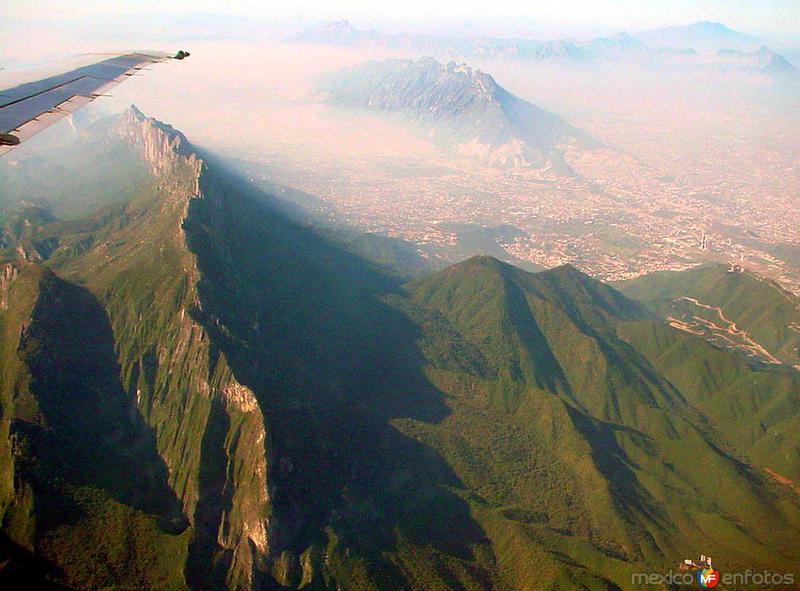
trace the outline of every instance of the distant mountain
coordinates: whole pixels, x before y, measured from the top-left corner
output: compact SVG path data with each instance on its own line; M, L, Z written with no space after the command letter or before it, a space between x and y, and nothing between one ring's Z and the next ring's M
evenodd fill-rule
M468 57L473 56L510 57L536 57L543 45L537 41L526 39L506 39L459 37L451 37L421 33L412 33L386 34L376 30L364 30L354 27L348 20L323 23L310 29L288 37L286 41L292 43L354 47L364 47L375 46L399 49L411 49L441 56L459 56Z
M599 37L581 42L570 39L538 40L525 38L459 37L413 33L386 34L373 29L363 30L356 28L348 21L337 21L323 24L289 37L287 42L353 47L381 47L427 53L446 60L490 57L567 64L604 64L624 61L642 66L655 65L662 66L693 67L701 69L718 66L747 72L757 70L771 76L793 73L793 65L781 56L765 47L759 39L733 30L720 23L700 22L687 26L650 30L633 36L624 32L608 37Z
M596 38L584 44L581 48L584 56L592 58L628 58L634 56L640 56L650 54L650 49L638 39L624 32L611 37L602 37Z
M532 274L487 256L475 257L411 282L348 250L330 236L286 217L270 195L259 191L169 126L130 109L90 142L97 150L88 162L146 172L117 181L91 176L93 211L66 221L32 211L5 236L0 281L0 587L12 589L167 589L199 591L285 589L362 591L526 591L532 589L635 589L632 574L676 570L683 559L707 552L722 572L790 572L800 561L800 466L798 454L800 372L775 365L753 364L697 335L670 326L644 305L568 265ZM14 240L32 242L43 233L54 239L35 261L15 248Z
M371 43L387 44L392 37L375 30L363 30L357 29L347 20L324 22L313 28L292 35L286 40L292 42L347 46L353 46Z
M579 61L584 59L584 55L582 50L574 41L561 39L539 43L530 54L533 59L537 61L558 60L566 60Z
M399 49L413 49L449 59L455 57L463 58L486 57L525 59L537 61L565 60L579 62L601 59L618 59L622 57L639 57L649 51L636 39L625 33L606 38L597 38L585 43L579 43L570 39L559 39L546 41L524 38L467 37L453 37L416 33L385 34L379 31L357 29L348 21L337 21L325 23L289 37L287 42L342 46L376 46Z
M722 23L705 21L701 21L685 26L674 26L646 31L636 34L639 39L651 47L656 48L668 47L673 48L691 48L701 52L711 53L724 48L743 50L751 50L756 48L761 44L760 40L756 37L739 32L729 28Z
M506 91L487 73L453 62L442 64L431 57L414 61L393 59L368 63L328 74L321 79L314 89L315 96L328 104L343 108L401 116L420 127L438 143L462 154L474 155L489 163L502 166L556 166L566 171L563 152L566 148L588 149L599 145L588 135L554 115Z
M751 52L746 52L730 49L721 49L716 53L724 65L732 65L737 67L751 69L774 77L785 76L797 76L800 71L781 55L765 46Z

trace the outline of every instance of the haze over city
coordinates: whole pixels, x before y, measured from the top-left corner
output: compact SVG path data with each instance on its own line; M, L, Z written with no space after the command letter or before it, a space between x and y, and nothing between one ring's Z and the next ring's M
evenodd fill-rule
M171 3L167 15L158 4L99 3L76 9L67 3L49 6L50 19L43 19L31 3L11 2L5 17L6 77L9 81L40 72L88 59L96 51L191 45L195 57L181 69L159 70L115 91L97 107L109 113L133 103L174 125L222 155L246 161L254 178L279 182L321 198L326 205L324 215L350 225L416 242L435 256L459 239L451 224L504 229L498 239L508 258L535 267L571 262L605 279L620 280L659 269L682 268L706 260L747 262L796 291L797 256L776 257L775 248L796 255L797 227L797 208L785 208L785 198L798 195L798 109L796 73L769 72L748 58L718 57L720 49L746 53L776 43L793 70L800 42L787 27L799 21L796 2L574 3L554 9L501 1L487 15L472 5L405 3L395 11L376 10L363 1L334 5L307 2L284 8L239 4L223 17L212 3ZM485 167L467 172L416 132L376 113L338 110L308 96L319 75L369 59L416 58L430 54L443 63L453 60L489 73L501 87L577 126L610 149L604 153L579 154L581 174L543 179L541 169ZM510 57L509 51L466 47L464 39L528 39L544 43L565 39L579 46L598 38L616 39L622 30L653 51L646 59L635 45L613 49L614 55ZM318 26L346 19L352 38L300 39ZM674 28L697 21L719 23L724 30L708 27L691 38ZM388 36L361 43L356 37L361 30ZM23 34L33 36L23 45L11 41ZM269 175L257 172L254 165L269 167ZM709 237L705 251L700 248L704 231ZM662 51L671 42L673 53Z

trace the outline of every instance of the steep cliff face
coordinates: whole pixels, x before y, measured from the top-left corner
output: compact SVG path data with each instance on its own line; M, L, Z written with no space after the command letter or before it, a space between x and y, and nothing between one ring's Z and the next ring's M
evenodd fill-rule
M12 286L19 274L19 270L17 266L11 263L5 263L0 268L0 310L7 310L9 306L10 301L9 297Z
M19 374L20 368L15 353L24 320L30 315L35 299L34 280L30 279L24 274L20 282L20 264L10 263L0 264L0 329L2 333L0 344L4 370L0 379L0 435L0 515L4 515L8 504L13 500L14 486L13 446L11 440L11 422L13 415L12 408L15 376Z
M38 425L37 414L19 419L26 406L38 405L59 386L54 376L61 361L54 352L27 359L21 326L36 327L35 312L57 304L80 283L82 298L97 301L92 313L107 329L106 353L111 350L114 360L101 367L80 368L86 360L74 359L74 372L103 376L112 384L119 411L109 422L122 421L149 442L163 468L163 484L176 501L180 516L167 519L190 525L185 533L167 532L168 542L181 548L164 552L170 585L187 585L193 589L251 589L257 586L269 552L269 513L268 472L270 445L264 418L253 392L235 378L224 353L210 339L197 286L201 278L195 255L188 248L183 226L192 202L206 199L199 188L205 166L182 134L130 107L110 132L113 144L120 140L130 148L129 158L141 159L153 177L131 201L77 227L78 231L64 236L48 261L62 279L34 265L25 266L49 278L45 285L58 284L59 289L33 289L24 310L17 286L32 283L17 280L34 272L20 272L20 263L9 263L0 270L0 312L8 321L3 341L5 374L1 432L0 511L9 503L17 509L5 514L24 524L13 542L36 554L45 554L57 565L70 561L67 548L46 541L54 530L40 521L18 518L31 503L55 493L47 488L27 494L24 477L14 487L13 420L29 420ZM122 569L115 578L101 572L85 575L65 568L63 580L80 587L95 583L114 584L139 580L146 587L154 583ZM90 396L96 387L88 383L62 384L84 393L70 405L84 404L87 413L100 412L106 402ZM90 329L78 303L61 311L66 326L53 334ZM62 426L63 438L82 437L83 424L67 421ZM134 513L120 523L130 523L142 510L123 497L116 500ZM132 475L119 471L107 476L113 480L133 479L132 488L139 486ZM41 385L22 397L20 389L29 380ZM98 442L114 439L117 432L97 433ZM130 559L129 569L141 569L146 561ZM48 430L53 424L46 416L41 428Z
M199 161L190 144L184 134L169 125L146 116L133 104L121 116L118 123L112 132L137 151L155 176L177 172L180 167L188 165L194 169Z
M263 416L252 391L237 381L224 355L211 341L201 321L203 305L196 288L200 278L196 258L187 247L183 227L192 201L205 199L198 186L206 168L183 135L169 126L146 117L133 106L121 118L115 131L149 166L158 185L153 199L132 205L123 229L116 229L116 245L101 244L97 252L89 252L63 269L68 274L88 280L93 289L104 296L117 343L124 384L148 425L154 430L157 446L169 469L169 482L182 502L183 510L193 526L193 538L188 549L186 579L191 588L219 588L223 583L234 589L251 589L269 549L267 536L269 505L267 478L269 444ZM87 259L98 263L87 276L84 271Z

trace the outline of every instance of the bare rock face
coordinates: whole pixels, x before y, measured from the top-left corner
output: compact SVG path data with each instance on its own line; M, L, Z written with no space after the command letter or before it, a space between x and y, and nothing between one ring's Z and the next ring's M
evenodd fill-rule
M136 250L158 251L157 259L170 252L180 266L157 288L169 303L163 308L143 311L134 323L128 318L133 301L126 304L127 293L114 295L110 314L118 342L135 343L137 327L163 323L162 335L151 333L153 339L136 344L140 352L120 361L124 372L138 377L138 383L130 385L142 415L155 431L159 450L170 473L170 482L194 530L188 550L186 578L191 587L204 588L208 585L248 591L258 587L270 564L270 498L268 478L271 449L268 427L255 393L237 379L224 354L213 345L207 324L219 327L219 319L207 317L198 284L203 280L197 259L188 244L185 229L193 201L208 203L213 211L223 206L225 194L202 190L201 178L209 172L187 138L173 127L146 116L133 105L123 113L112 133L124 141L147 164L159 185L159 199L149 207L152 218L130 237L133 248L126 254L134 259ZM145 240L133 237L139 232L157 233ZM147 268L133 271L147 274Z
M149 164L154 175L161 175L175 170L176 166L184 160L196 162L198 159L190 143L182 133L169 125L144 115L135 105L131 105L122 115L115 129L115 133L125 141L139 150L145 161Z
M10 263L5 263L0 268L0 310L7 310L9 306L9 298L11 286L17 278L19 274L19 270L16 264Z

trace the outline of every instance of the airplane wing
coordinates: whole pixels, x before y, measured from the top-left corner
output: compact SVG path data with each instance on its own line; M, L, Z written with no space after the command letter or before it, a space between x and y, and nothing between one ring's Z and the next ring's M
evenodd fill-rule
M0 156L45 128L104 94L108 90L144 69L147 65L172 59L181 60L189 56L188 52L180 51L174 55L160 55L144 53L133 53L112 57L68 72L0 91Z

